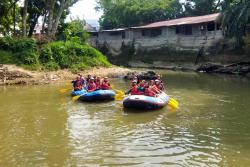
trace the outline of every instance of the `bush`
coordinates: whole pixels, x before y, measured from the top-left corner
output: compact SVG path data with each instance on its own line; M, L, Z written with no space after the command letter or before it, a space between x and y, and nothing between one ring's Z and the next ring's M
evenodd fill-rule
M20 65L24 64L25 65L33 65L37 66L39 64L38 59L38 54L36 42L34 39L27 38L21 39L12 38L8 37L3 37L5 38L0 38L0 50L7 52L12 55L10 64L11 63L14 63Z
M15 63L14 57L12 53L10 52L0 50L0 64L11 64Z
M34 70L34 69L55 70L68 68L74 71L82 70L86 69L90 67L99 66L107 67L111 66L111 65L103 54L89 45L80 43L75 41L65 41L67 42L61 41L53 42L43 45L38 53L38 46L35 40L27 38L21 39L12 38L8 37L3 37L5 38L0 38L0 63L10 63L20 65L26 68Z
M45 64L44 63L43 69L46 70L51 71L55 71L60 69L59 65L55 62L49 61L51 62L49 62Z
M98 66L109 67L111 64L107 61L106 57L102 55L103 54L92 47L88 45L83 45L76 42L69 41L65 42L60 41L58 42L53 42L48 44L44 46L41 52L39 59L43 64L45 64L49 62L57 62L60 68L65 69L63 68L68 68L72 69L72 71L82 70L86 69L90 67Z

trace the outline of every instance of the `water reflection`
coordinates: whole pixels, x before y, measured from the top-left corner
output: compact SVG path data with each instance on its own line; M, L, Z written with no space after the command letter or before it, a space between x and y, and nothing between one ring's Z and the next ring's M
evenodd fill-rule
M125 112L120 101L114 101L103 103L83 103L73 102L68 95L58 94L57 90L61 85L22 87L0 87L0 166L119 166L237 166L250 166L250 160L250 126L249 81L244 79L225 77L212 76L204 74L173 72L163 73L168 93L180 102L180 110L176 112L170 112L165 108L153 112L137 113ZM129 83L123 80L113 80L117 88L127 90Z

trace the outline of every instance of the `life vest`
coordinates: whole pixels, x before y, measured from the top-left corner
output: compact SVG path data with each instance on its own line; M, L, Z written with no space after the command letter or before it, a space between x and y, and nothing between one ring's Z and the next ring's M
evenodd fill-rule
M130 91L131 95L137 95L138 93L138 87L136 85L131 88L131 93Z
M157 85L155 85L158 89L159 90L163 90L162 84L161 83Z
M101 81L97 81L95 82L96 86L96 89L101 89Z
M156 85L153 85L151 88L152 91L156 94L160 93L160 91L157 87Z
M108 81L105 82L104 80L101 85L101 89L104 90L108 90L110 87L110 85Z
M95 83L93 83L89 82L88 86L88 90L89 92L92 91L96 90L96 86Z
M138 90L138 86L136 85L137 86L132 86L130 93L132 95L141 95L145 93Z
M81 90L82 88L82 81L80 80L75 80L73 84L74 90Z
M155 95L153 91L149 88L145 88L145 95L148 96L154 97L153 96Z

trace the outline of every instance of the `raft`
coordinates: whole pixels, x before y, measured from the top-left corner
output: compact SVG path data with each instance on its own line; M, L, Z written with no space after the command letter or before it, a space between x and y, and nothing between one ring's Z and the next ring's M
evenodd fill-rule
M88 92L84 89L83 89L81 90L76 91L72 90L71 95L72 96L79 96L84 94Z
M167 104L169 100L169 96L165 93L164 92L158 95L160 96L157 97L153 97L142 95L130 95L123 100L123 106L126 108L133 108L138 109L151 110L163 108Z
M115 92L112 90L97 90L93 92L88 92L80 96L79 100L84 101L94 101L109 100L113 100L115 95Z

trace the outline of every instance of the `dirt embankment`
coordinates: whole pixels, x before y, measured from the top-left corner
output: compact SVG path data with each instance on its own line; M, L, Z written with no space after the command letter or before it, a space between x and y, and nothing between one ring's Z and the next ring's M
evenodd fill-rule
M69 81L75 78L76 74L74 74L68 70L61 70L48 72L40 71L29 71L17 66L13 65L0 65L0 85L4 85L23 84L28 84L32 85L37 84L47 84L56 82ZM132 72L132 70L125 68L114 66L110 68L94 68L80 72L81 74L85 76L88 74L99 76L107 76L111 78L115 78L122 77L126 76L129 72Z

